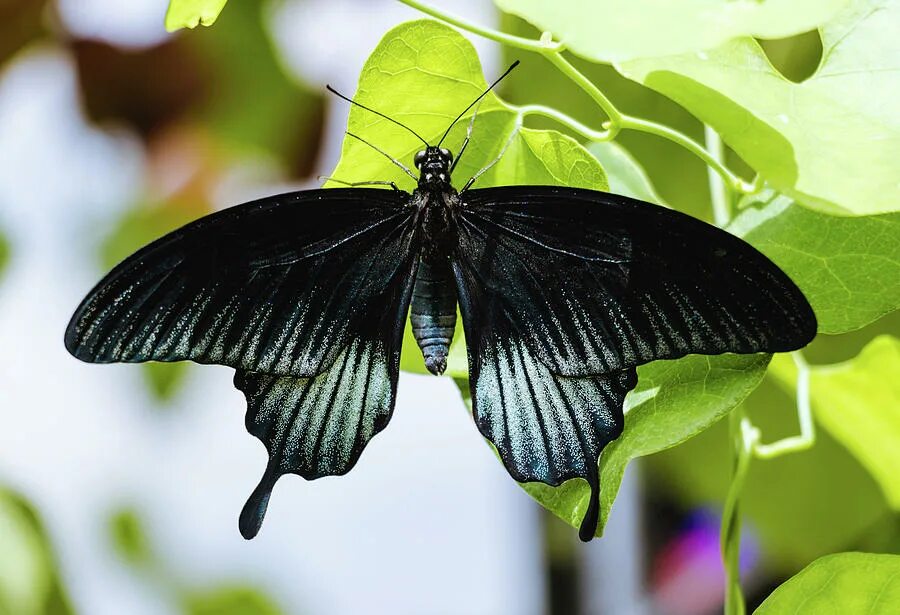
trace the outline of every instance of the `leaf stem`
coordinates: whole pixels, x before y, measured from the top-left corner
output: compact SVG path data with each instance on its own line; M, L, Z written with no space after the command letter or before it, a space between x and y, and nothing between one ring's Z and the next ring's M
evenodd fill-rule
M609 130L595 130L567 115L551 107L535 104L530 105L512 106L521 118L531 115L539 115L550 118L567 127L591 141L607 141L613 139L613 133Z
M798 371L797 375L796 402L800 431L800 435L788 437L770 444L757 443L754 449L754 456L763 459L771 459L786 454L806 450L812 447L815 443L816 436L810 401L810 368L801 351L795 351L791 353Z
M755 187L733 173L697 142L672 128L647 120L622 113L589 79L562 56L565 46L564 42L556 41L546 32L537 40L511 35L478 25L417 0L398 0L402 3L444 22L485 38L516 48L541 54L591 97L609 118L603 125L603 132L593 130L561 112L550 114L539 111L540 106L530 105L524 108L530 113L540 113L556 120L589 138L595 135L604 141L613 139L623 129L648 133L667 139L681 146L698 157L718 174L731 190L741 193L752 193Z

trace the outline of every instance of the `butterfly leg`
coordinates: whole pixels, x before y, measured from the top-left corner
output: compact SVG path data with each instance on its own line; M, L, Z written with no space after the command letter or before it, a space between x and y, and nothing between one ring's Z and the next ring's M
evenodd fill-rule
M375 180L371 181L349 182L337 179L333 177L320 175L316 178L320 181L331 181L345 186L352 187L382 185L388 185L396 191L400 191L397 185L392 181Z
M495 165L503 156L515 137L518 133L518 125L511 133L505 144L496 158L470 178L460 192L463 192L470 188L478 178Z

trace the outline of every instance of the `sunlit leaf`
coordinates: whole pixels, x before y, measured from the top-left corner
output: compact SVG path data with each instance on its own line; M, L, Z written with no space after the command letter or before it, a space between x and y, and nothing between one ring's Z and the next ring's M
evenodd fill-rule
M822 28L823 60L813 77L799 84L788 81L771 66L758 44L750 38L736 39L708 51L624 62L617 66L623 74L672 98L718 131L725 142L769 182L804 205L831 213L854 215L885 213L899 210L896 161L900 158L900 106L886 103L900 97L900 59L895 40L900 17L900 4L886 0L857 0Z
M227 0L171 0L165 17L165 28L171 32L183 28L194 28L199 25L209 26L213 24L225 6Z
M524 17L541 30L550 32L576 54L595 61L610 62L683 53L714 47L736 36L754 36L764 38L781 38L804 32L818 26L847 4L847 0L769 0L762 2L751 0L682 0L678 2L662 2L651 0L608 0L602 3L591 0L494 0L500 9Z
M423 20L403 24L388 32L370 56L362 70L356 96L357 100L407 125L430 143L437 143L450 124L487 86L478 57L470 42L453 29L433 21ZM523 184L565 185L605 190L608 186L603 169L594 157L574 140L557 132L518 128L517 113L491 92L479 106L471 140L454 173L454 184L461 189L467 179L496 159L506 146L502 158L478 180L474 187ZM416 187L411 178L384 156L358 140L348 136L343 142L341 158L331 177L346 182L378 180L394 182L403 189L410 190ZM415 153L423 148L422 142L409 132L358 107L352 107L347 128L410 167ZM447 375L465 375L467 371L462 329L458 326L448 363ZM400 367L406 370L425 373L424 363L408 328ZM444 144L456 154L462 142L471 116L471 111L454 126Z
M900 509L900 395L900 381L896 377L900 372L900 340L883 334L870 342L856 358L841 364L811 367L810 394L816 421L851 452L878 482L892 508ZM788 357L779 357L772 364L772 373L783 387L790 391L795 391L796 369Z
M839 553L818 559L776 589L753 614L756 615L779 615L785 613L800 615L858 614L877 615L895 614L900 603L900 556L891 554L855 553Z
M761 209L748 209L736 219L728 229L742 237L777 263L803 291L816 312L820 333L835 334L858 329L899 308L900 298L900 214L858 217L837 217L823 214L798 206L789 197L777 196Z
M610 514L627 464L631 460L676 446L708 428L740 403L761 382L770 355L733 355L709 356L692 355L676 361L658 361L638 368L639 384L625 399L625 427L621 437L606 447L600 459L601 511L598 535L602 533ZM585 481L575 478L556 488L533 482L522 487L542 505L575 528L579 527L588 502L590 491ZM465 386L460 386L464 399L471 410L471 399Z

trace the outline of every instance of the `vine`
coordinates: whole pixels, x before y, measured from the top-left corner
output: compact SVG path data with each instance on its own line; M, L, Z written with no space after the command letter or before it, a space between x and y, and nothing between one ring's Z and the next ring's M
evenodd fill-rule
M405 4L437 19L464 30L511 47L537 53L543 56L595 101L608 118L602 125L603 131L593 130L574 119L556 110L538 105L529 105L517 108L521 115L539 114L553 119L592 140L610 141L622 130L632 130L656 135L678 144L698 157L719 175L731 191L743 194L751 194L758 188L752 183L746 182L733 173L704 147L689 137L667 126L621 112L589 78L582 73L563 57L564 43L553 40L551 35L546 32L537 40L512 35L477 25L416 0L398 0Z

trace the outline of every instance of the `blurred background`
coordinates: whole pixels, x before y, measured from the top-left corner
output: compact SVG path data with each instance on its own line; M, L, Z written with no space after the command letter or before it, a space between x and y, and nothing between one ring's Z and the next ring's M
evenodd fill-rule
M722 574L718 550L719 515L730 472L726 427L719 424L686 444L631 465L604 538L583 546L573 530L541 509L513 482L481 439L450 380L402 373L395 417L348 476L307 482L292 476L280 481L261 536L248 543L237 532L237 514L267 461L263 445L244 431L245 399L231 385L232 369L181 364L88 366L67 355L62 343L63 330L78 302L103 273L143 243L210 211L276 192L314 187L337 163L347 112L346 103L325 94L325 82L351 94L364 59L389 27L421 15L389 0L232 0L213 27L166 34L162 0L0 0L0 560L0 614L441 613L499 614L584 613L702 615L722 608ZM898 522L872 478L847 451L821 431L813 451L753 465L745 496L744 574L751 605L818 555L840 550L899 550ZM700 217L709 217L706 169L691 153L648 135L624 133L619 141L637 158L666 202ZM519 57L524 63L500 94L516 102L550 104L590 124L599 124L591 103L537 56ZM603 68L574 60L623 111L662 122L702 140L703 126L676 104ZM768 381L746 403L770 441L796 431L793 401ZM768 56L789 79L801 80L813 71L822 49L817 33L764 43ZM852 334L816 340L808 355L819 363L849 359L877 333L899 328L894 316ZM434 2L475 22L533 36L525 22L500 14L488 0ZM489 78L514 57L495 44L474 39ZM732 168L747 170L731 155Z

